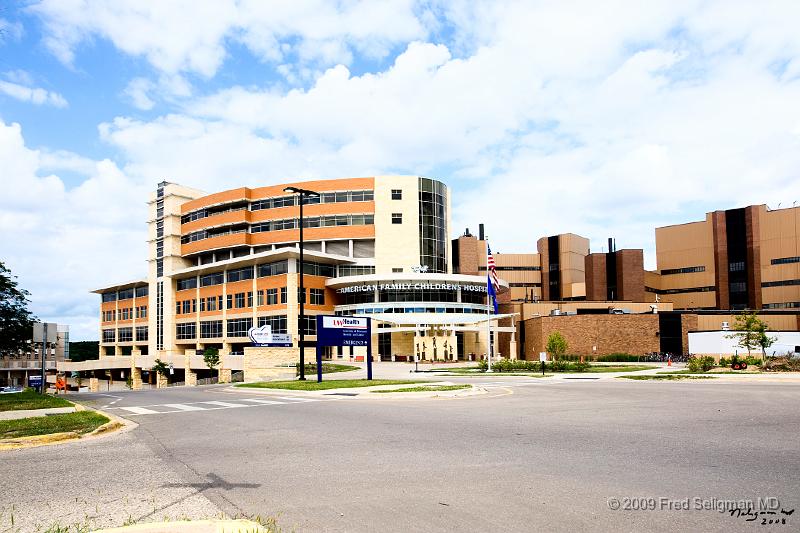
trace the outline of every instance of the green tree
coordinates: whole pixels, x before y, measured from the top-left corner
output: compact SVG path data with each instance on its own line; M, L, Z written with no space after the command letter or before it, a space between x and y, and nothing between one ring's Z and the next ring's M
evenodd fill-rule
M760 324L758 330L758 337L757 342L762 351L762 361L766 361L766 350L773 344L777 341L777 337L767 335L768 325L764 322L759 320Z
M763 351L775 341L765 334L768 327L758 316L757 311L744 311L735 317L733 328L733 332L725 336L727 339L733 339L737 341L737 346L748 350L748 356L751 355L752 350L762 347Z
M99 341L74 341L69 343L70 360L76 362L99 359Z
M29 299L28 301L29 292L18 287L17 277L13 275L4 263L0 262L0 354L6 354L12 357L18 357L29 349L29 344L32 338L32 328L36 319L28 309Z
M166 377L169 369L168 365L164 362L157 358L155 361L153 366L151 370L161 375L162 376Z
M213 372L214 368L220 364L219 350L216 348L208 348L204 350L203 358L205 363L211 372L213 377Z
M547 352L550 353L554 360L565 354L568 348L568 344L562 333L555 331L548 336L546 347Z

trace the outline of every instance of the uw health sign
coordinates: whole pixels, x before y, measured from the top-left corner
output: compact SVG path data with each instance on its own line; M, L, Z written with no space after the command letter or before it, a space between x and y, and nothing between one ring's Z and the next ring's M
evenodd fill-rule
M371 338L371 318L361 318L317 315L317 344L320 346L369 346Z

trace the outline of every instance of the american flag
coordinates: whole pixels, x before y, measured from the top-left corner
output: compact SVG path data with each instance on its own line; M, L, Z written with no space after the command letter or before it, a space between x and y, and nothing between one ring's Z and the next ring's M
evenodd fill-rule
M495 262L488 241L487 242L487 270L491 281L496 291L499 287L499 282L497 274L495 267Z

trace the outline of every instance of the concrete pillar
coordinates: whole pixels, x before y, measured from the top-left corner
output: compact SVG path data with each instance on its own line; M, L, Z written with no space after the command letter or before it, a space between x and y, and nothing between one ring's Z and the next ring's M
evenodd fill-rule
M160 373L156 373L156 384L157 388L166 388L168 384L168 377L166 376L161 375Z
M89 391L92 392L99 392L99 379L94 377L91 377L89 381Z
M218 383L230 383L232 379L232 373L231 369L225 368L219 368L219 376Z
M197 384L197 374L195 371L189 370L188 367L185 371L185 385L188 386L196 386Z
M134 366L131 369L131 380L132 390L142 390L142 376L141 369Z

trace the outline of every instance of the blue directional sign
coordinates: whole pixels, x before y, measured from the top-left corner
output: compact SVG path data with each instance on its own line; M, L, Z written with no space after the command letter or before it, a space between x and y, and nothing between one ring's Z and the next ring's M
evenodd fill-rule
M29 375L28 378L28 386L33 388L37 388L41 387L42 381L42 376L40 375Z
M371 338L371 329L370 318L359 318L335 316L327 316L317 315L317 343L324 346L365 346L369 345Z
M317 315L317 340L316 344L317 376L318 383L322 381L322 348L326 346L365 346L367 350L366 358L367 376L368 381L372 379L372 355L371 332L371 319L364 317L350 317Z

